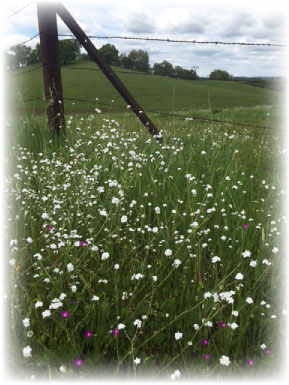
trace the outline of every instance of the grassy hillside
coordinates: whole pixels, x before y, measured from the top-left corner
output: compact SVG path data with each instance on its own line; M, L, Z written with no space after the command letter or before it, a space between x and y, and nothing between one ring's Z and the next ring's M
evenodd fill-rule
M277 103L280 95L277 91L267 90L233 82L211 81L202 80L198 81L191 81L148 75L118 73L118 75L143 109L154 111L182 111L207 109L216 110L242 106L247 107L261 105L271 105ZM82 62L73 65L62 67L62 77L64 98L85 99L93 102L99 97L98 107L104 111L122 111L115 106L127 106L113 87L101 72L88 70L98 68L93 62ZM7 104L14 109L18 110L23 108L20 101L41 96L43 92L42 68L38 68L34 71L27 72L39 66L35 65L11 72L7 77ZM65 101L65 113L93 111L97 104L90 103ZM27 110L43 111L45 106L44 100L36 100L24 103ZM82 70L72 70L78 67L86 68ZM114 70L121 70L115 66ZM109 106L102 105L101 103L108 104Z

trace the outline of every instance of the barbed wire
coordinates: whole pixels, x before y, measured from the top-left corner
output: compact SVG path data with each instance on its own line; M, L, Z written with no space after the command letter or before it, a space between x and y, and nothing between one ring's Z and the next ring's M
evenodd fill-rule
M183 115L169 112L161 111L155 111L146 109L146 112L154 114L164 115L174 117L185 119L187 121L199 120L205 122L223 123L238 126L256 128L264 129L269 130L284 131L283 129L271 127L269 126L255 125L247 123L233 121L217 119L208 118L192 115L194 116ZM90 104L106 106L112 108L116 108L130 111L130 109L128 106L117 105L113 103L109 104L95 100L94 101L85 99L73 98L66 98L68 97L62 99L68 101L86 103ZM43 101L43 96L41 97L37 97L29 99L22 100L21 102L31 101L33 100L42 99Z
M252 46L259 46L280 47L284 47L288 46L285 44L267 43L235 42L213 41L209 41L187 40L177 40L166 38L154 38L144 37L122 36L105 36L87 35L88 38L93 39L101 39L105 40L116 39L129 40L152 41L172 43L177 43L198 44L202 44L225 45L229 45ZM71 34L58 34L58 36L63 37L67 37L76 38Z
M8 20L25 9L26 8L36 2L34 1L33 1L29 3L24 6L8 16L9 17L4 18L3 21L7 21Z
M162 111L156 111L145 109L148 113L158 114L163 115L175 117L184 119L188 121L191 120L198 120L206 122L210 122L219 123L229 124L237 126L256 128L266 129L280 131L284 131L281 129L275 128L267 126L257 125L250 124L246 123L232 121L206 118L198 116L189 116L173 113ZM128 106L122 106L113 104L109 104L97 101L96 100L92 101L84 99L70 98L64 98L64 100L76 102L80 102L93 104L96 105L96 104L106 106L113 108L116 108L128 110Z
M29 38L21 43L14 45L11 47L9 48L13 48L16 47L21 46L31 41L40 35L39 34L38 32L37 34L36 34L33 36Z
M197 119L195 120L202 119L203 121L207 121L212 122L212 121L220 123L221 122L225 122L234 125L250 127L256 128L255 127L268 129L282 131L284 130L276 129L271 127L263 126L250 125L237 122L226 121L207 119L208 118L193 117L188 119ZM130 111L128 107L112 105L97 101L92 101L83 99L65 98L63 100L71 101L76 102L82 102L96 105L101 105L123 109ZM263 167L259 166L249 165L245 163L238 162L239 165L244 167L261 169L265 171L273 172L282 173L282 170L277 169L273 168ZM163 112L151 111L145 110L151 113L163 115L167 115L182 118L187 118L184 116L179 114ZM41 99L44 103L44 100L43 96L41 97L36 97L28 99L22 100L23 103L28 101L32 101Z
M12 74L9 76L7 77L10 78L17 76L24 75L31 72L38 70L38 69L42 68L42 64L34 68L23 72L19 72L14 74Z

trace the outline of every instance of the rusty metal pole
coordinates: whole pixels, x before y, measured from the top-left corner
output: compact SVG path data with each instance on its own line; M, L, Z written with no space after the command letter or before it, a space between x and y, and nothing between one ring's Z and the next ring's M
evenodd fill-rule
M100 54L91 41L81 28L68 11L63 5L63 4L58 1L56 3L56 12L86 50L93 61L97 64L104 74L126 102L130 106L132 110L140 120L143 124L149 131L157 140L161 141L161 138L156 127L146 114L144 110L140 106L113 70L108 64L101 54Z
M62 89L61 74L58 45L58 36L56 12L56 4L54 1L50 2L37 2L37 8L38 22L40 38L40 47L43 70L43 74L45 93L48 123L51 129L58 135L61 133L65 133L65 125L63 99Z

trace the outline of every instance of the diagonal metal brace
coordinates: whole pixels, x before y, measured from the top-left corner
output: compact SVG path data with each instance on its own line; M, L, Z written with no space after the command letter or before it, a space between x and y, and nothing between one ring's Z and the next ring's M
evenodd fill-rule
M113 70L108 64L102 55L100 54L91 41L81 28L61 2L56 1L56 11L59 16L85 49L89 55L92 60L96 63L107 78L120 94L136 115L141 121L151 134L157 138L155 139L160 139L160 137L157 129L145 112L136 101L122 82L118 77Z

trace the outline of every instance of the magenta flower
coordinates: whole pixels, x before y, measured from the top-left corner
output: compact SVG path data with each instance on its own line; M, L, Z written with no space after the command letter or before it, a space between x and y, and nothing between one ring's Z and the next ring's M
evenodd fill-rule
M83 360L81 358L77 358L74 362L74 366L77 367L79 367L83 365Z
M47 227L46 225L46 230L50 231L51 230L52 230L54 226L52 225L48 225Z
M88 329L85 333L85 337L89 339L90 338L93 336L92 332L89 330Z
M84 241L83 240L80 244L81 247L87 246L88 244L88 242Z
M209 343L208 339L202 339L202 345L205 345L203 346L208 345L208 341Z
M244 227L244 228L248 229L249 228L249 224L245 224Z
M265 354L270 355L271 354L271 350L267 349L265 352Z
M116 338L120 337L119 336L119 329L113 329L112 331L112 335Z
M78 302L75 300L70 301L73 303L71 304L76 304Z
M247 362L249 366L255 366L256 365L254 361L252 360L254 359L248 359Z
M221 328L223 328L227 327L227 324L224 322L220 322L220 324L219 324Z
M204 354L203 356L203 360L204 358L206 360L211 358L211 355L209 354Z
M66 311L62 311L64 312L61 312L61 317L64 318L68 318L70 315L70 313Z

